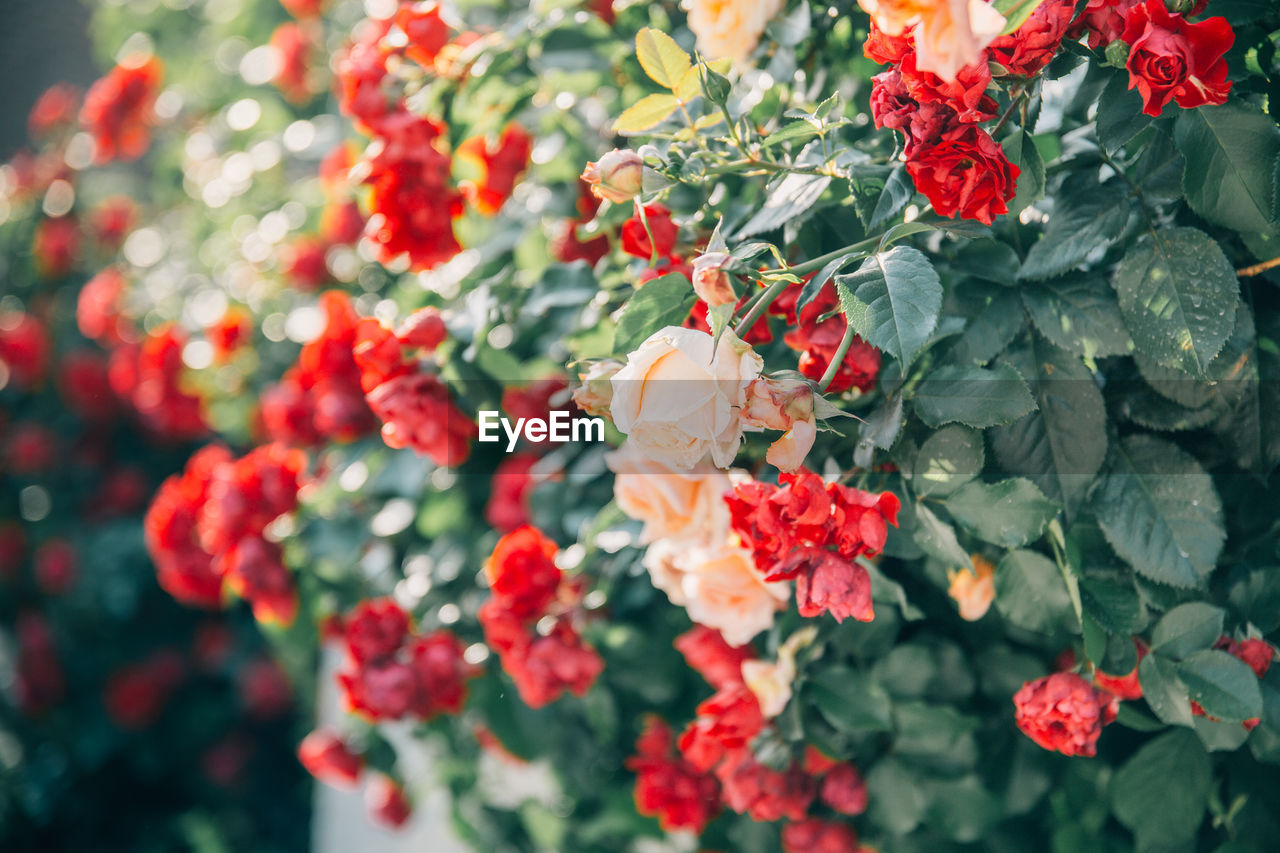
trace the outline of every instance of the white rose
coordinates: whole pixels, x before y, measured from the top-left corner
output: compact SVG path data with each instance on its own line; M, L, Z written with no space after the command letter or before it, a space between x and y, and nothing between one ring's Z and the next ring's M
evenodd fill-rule
M695 34L697 50L706 59L728 58L736 62L745 61L758 43L769 21L781 11L784 5L783 0L684 0L689 28Z
M709 451L714 464L723 468L732 463L740 445L743 428L740 412L746 403L746 388L761 372L763 360L729 329L724 332L714 353L711 334L670 325L651 336L628 356L626 365L612 377L613 395L610 410L614 422L642 454L683 471L691 470Z

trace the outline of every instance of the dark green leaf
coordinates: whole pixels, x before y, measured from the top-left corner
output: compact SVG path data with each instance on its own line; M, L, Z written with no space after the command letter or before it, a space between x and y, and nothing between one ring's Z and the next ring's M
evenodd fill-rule
M873 824L894 835L906 835L918 826L924 815L928 802L921 780L899 760L890 755L876 763L867 777L869 807L868 816Z
M1138 667L1140 685L1143 691L1143 697L1155 715L1163 722L1170 725L1191 726L1193 720L1187 689L1177 677L1176 662L1154 654L1150 654L1143 658Z
M984 449L981 434L961 426L947 426L931 436L921 447L916 456L912 472L912 484L916 494L921 496L949 494L981 472L984 462Z
M845 667L836 666L821 669L807 682L805 691L823 717L839 732L889 731L892 726L890 697L885 688L866 675Z
M762 207L734 235L739 240L781 227L808 210L817 202L832 180L829 176L792 173L783 178L769 193Z
M1173 586L1195 587L1214 568L1225 539L1221 503L1211 479L1195 459L1171 443L1148 436L1136 435L1127 438L1113 451L1110 466L1094 496L1093 505L1106 538L1119 555L1147 578Z
M647 282L629 301L623 311L615 331L614 352L621 354L632 352L646 339L655 332L667 326L683 324L696 300L696 296L688 279L680 274L668 274Z
M972 568L969 556L959 545L953 527L942 521L925 505L916 502L914 506L916 518L916 528L913 535L914 542L927 554L948 566L960 568Z
M1235 272L1217 244L1203 232L1190 228L1175 228L1154 232L1128 251L1116 271L1114 284L1129 333L1140 351L1166 366L1177 367L1195 375L1203 375L1234 329L1239 289Z
M1128 194L1116 183L1109 183L1075 192L1057 199L1042 237L1030 248L1018 274L1019 279L1042 279L1061 274L1083 263L1094 252L1108 246L1122 235L1129 213Z
M1167 612L1154 627L1151 638L1153 651L1171 658L1181 658L1210 647L1222 633L1225 615L1223 610L1203 602L1191 602L1177 606Z
M1019 547L1039 538L1048 522L1057 514L1060 508L1055 502L1048 500L1034 484L1024 478L1014 478L993 484L974 482L967 483L943 501L945 507L956 521L980 539L1004 547Z
M1178 664L1177 671L1191 698L1201 705L1209 716L1226 721L1242 721L1260 716L1262 712L1262 700L1257 677L1247 664L1224 651L1213 649L1205 649L1187 656Z
M1096 128L1099 141L1108 152L1114 153L1152 122L1152 118L1141 111L1144 105L1138 91L1129 89L1129 74L1117 71L1111 77L1098 101Z
M1132 584L1109 579L1084 577L1079 580L1083 609L1110 633L1128 636L1142 629L1145 625L1140 597Z
M1009 214L1016 215L1028 206L1043 197L1045 188L1045 168L1041 156L1032 139L1031 135L1024 130L1018 130L1003 142L1002 146L1008 160L1020 169L1015 196L1009 203Z
M1234 99L1225 104L1179 110L1175 127L1175 142L1186 160L1183 183L1186 199L1193 209L1205 219L1238 231L1251 232L1268 232L1277 219L1276 168L1280 153L1280 130L1272 120L1248 103Z
M857 271L835 278L843 312L854 330L870 343L896 358L906 368L928 340L937 323L942 297L942 288L936 273L926 257L916 249L905 246L897 246L889 251L867 258Z
M1191 839L1200 825L1212 785L1212 772L1209 757L1191 731L1176 729L1159 736L1145 745L1116 772L1109 785L1109 794L1112 810L1120 822L1135 832L1140 846L1176 843Z
M982 307L974 306L964 331L952 346L948 359L958 364L985 364L1006 348L1026 327L1026 313L1019 302L1016 290L1001 288L990 288L997 291Z
M926 424L935 427L954 421L977 428L1009 424L1035 409L1035 404L1024 380L1014 368L1006 364L999 364L992 368L984 368L973 365L945 365L934 370L916 389L914 404L917 413Z
M893 216L904 207L914 193L914 188L902 164L891 166L869 165L854 165L851 169L849 180L855 211L864 228L870 229Z
M1037 284L1028 284L1021 289L1022 301L1037 329L1052 343L1077 355L1092 359L1106 356L1125 355L1133 351L1133 342L1125 326L1114 291L1100 277L1076 277Z
M1026 550L1016 550L1007 554L997 567L995 576L996 608L1010 623L1026 629L1044 633L1054 633L1075 622L1074 612L1067 587L1057 566L1041 554Z

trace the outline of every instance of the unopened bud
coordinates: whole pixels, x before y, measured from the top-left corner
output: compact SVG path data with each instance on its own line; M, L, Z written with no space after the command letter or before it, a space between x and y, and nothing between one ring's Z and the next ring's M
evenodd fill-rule
M694 290L698 297L710 307L736 302L737 296L734 291L730 277L726 270L731 258L727 252L707 252L694 259L692 263L693 274L692 281Z
M642 158L634 150L615 149L603 155L597 162L589 162L581 176L582 180L589 184L592 192L598 198L618 203L629 201L641 193L644 164Z
M579 373L579 384L573 389L572 396L574 403L580 410L593 417L609 416L613 393L612 378L623 366L620 362L609 359L591 363L585 372Z
M1105 57L1108 65L1119 68L1124 68L1127 63L1130 49L1129 45L1120 39L1116 39L1107 45L1105 51Z

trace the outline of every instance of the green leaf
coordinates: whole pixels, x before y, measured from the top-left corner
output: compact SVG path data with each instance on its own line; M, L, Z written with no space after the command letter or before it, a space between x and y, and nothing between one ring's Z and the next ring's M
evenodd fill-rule
M1103 185L1091 187L1057 198L1046 228L1040 239L1032 245L1018 273L1019 279L1043 279L1058 275L1084 263L1092 253L1110 245L1122 235L1130 207L1127 194L1115 181Z
M1069 519L1074 515L1105 459L1107 446L1105 405L1091 373L1078 359L1033 335L1028 336L1023 345L1011 349L1000 361L1015 367L1030 384L1035 410L1014 424L991 431L992 445L996 458L1008 473L1030 477L1048 497L1062 503Z
M1173 228L1155 232L1128 251L1116 271L1113 282L1126 325L1139 351L1167 366L1176 367L1195 375L1203 375L1232 332L1239 298L1239 284L1232 267L1215 241L1202 232L1191 228Z
M786 176L769 193L762 207L736 232L735 239L742 239L781 227L809 209L816 203L831 182L830 176L792 173Z
M1010 623L1029 630L1044 633L1054 633L1075 623L1075 617L1068 589L1056 565L1041 554L1027 550L1016 550L1008 553L997 566L995 576L995 604L998 610Z
M1077 355L1092 359L1106 356L1125 355L1132 352L1134 345L1127 330L1114 292L1102 278L1085 276L1054 280L1040 284L1029 284L1021 288L1022 302L1036 327L1051 343Z
M1212 786L1212 771L1209 757L1192 732L1176 728L1157 737L1138 750L1112 777L1109 787L1109 796L1112 811L1120 822L1136 833L1140 848L1180 843L1191 839L1201 824Z
M958 364L985 364L999 354L1027 327L1027 315L1019 301L1017 291L1010 288L988 288L997 292L986 300L985 306L975 306L965 312L970 318L965 330L952 346L948 359Z
M1129 75L1122 72L1116 72L1111 77L1098 101L1096 128L1098 140L1109 153L1114 153L1152 122L1153 118L1143 113L1143 103L1138 91L1129 89Z
M1129 636L1146 626L1140 598L1133 584L1102 578L1081 577L1079 584L1084 610L1111 634Z
M1007 35L1015 32L1039 6L1043 0L993 0L991 5L1006 18L1006 24L1001 34Z
M646 73L653 81L666 88L674 90L691 66L691 58L669 35L652 28L643 28L636 35L636 51L638 60Z
M614 123L615 132L623 134L637 134L651 129L666 120L679 107L679 102L675 96L667 93L655 93L646 96L623 112Z
M956 521L980 539L1004 547L1018 547L1040 538L1048 522L1059 512L1059 505L1047 499L1035 485L1026 479L1015 478L992 484L969 482L943 501L945 507Z
M912 472L912 485L917 495L921 496L949 494L979 474L984 464L984 448L981 434L961 426L948 426L938 431L927 440L916 455Z
M1139 683L1143 691L1143 698L1156 716L1165 724L1191 727L1193 718L1187 689L1177 677L1176 662L1150 653L1138 664Z
M942 287L937 275L927 258L915 248L897 245L889 251L867 258L857 271L835 278L842 309L849 323L858 334L873 345L897 359L905 369L928 340L937 324L942 298Z
M913 541L928 555L950 567L971 569L972 565L969 555L960 547L953 528L941 520L925 504L915 503L914 507L916 518L916 527L913 533Z
M868 817L873 824L894 835L906 835L918 826L928 806L928 799L921 779L898 759L890 755L878 761L867 776L867 782L869 806Z
M630 299L623 311L615 331L614 351L619 354L631 353L646 339L655 332L667 326L682 325L697 298L688 280L682 274L668 274L645 283Z
M934 427L951 422L957 422L976 428L981 428L1012 423L1035 409L1036 405L1024 381L1016 369L1006 364L999 364L990 369L971 365L945 365L934 370L917 387L914 399L915 411L927 425Z
M1228 406L1214 429L1227 445L1236 463L1241 469L1268 476L1280 462L1280 351L1275 347L1280 338L1280 318L1271 316L1261 334L1243 346L1243 351L1222 378L1236 389L1236 393L1226 395ZM1224 354L1233 348L1229 339ZM1247 309L1242 306L1239 313L1245 314Z
M1273 121L1250 104L1234 99L1225 104L1179 110L1174 131L1175 142L1185 159L1183 190L1192 209L1209 221L1243 232L1267 232L1277 220L1277 197L1275 180L1280 152L1280 130Z
M1118 707L1115 722L1121 725L1136 731L1145 732L1161 731L1165 728L1165 724L1148 716L1134 708L1131 703L1123 702Z
M914 193L914 188L903 166L899 164L892 166L855 164L850 171L849 183L855 211L864 228L870 229L894 215L904 207Z
M1226 721L1242 721L1260 716L1262 712L1262 698L1257 677L1248 665L1223 650L1205 649L1189 655L1177 665L1178 675L1187 688L1191 698L1201 705L1209 716Z
M788 141L808 139L819 135L819 129L807 121L794 121L769 135L759 144L763 150L783 142Z
M1031 204L1043 197L1045 189L1045 168L1043 160L1030 134L1023 130L1018 130L1001 144L1008 160L1020 169L1015 197L1009 204L1009 214L1015 216Z
M871 467L875 449L888 450L893 446L901 429L903 418L903 402L901 393L894 393L871 412L859 426L859 440L855 450L855 464L861 467Z
M1210 478L1195 459L1171 443L1148 436L1136 435L1124 439L1119 447L1114 448L1109 468L1093 498L1093 506L1105 536L1117 553L1143 575L1158 582L1179 587L1197 586L1213 569L1225 541L1221 502Z
M823 717L838 731L847 732L889 731L892 727L892 707L889 695L883 686L868 676L846 667L834 666L821 669L806 683L805 691Z
M1190 602L1171 609L1156 624L1151 635L1152 651L1171 658L1183 658L1195 652L1209 648L1222 634L1225 616L1224 610L1202 602Z

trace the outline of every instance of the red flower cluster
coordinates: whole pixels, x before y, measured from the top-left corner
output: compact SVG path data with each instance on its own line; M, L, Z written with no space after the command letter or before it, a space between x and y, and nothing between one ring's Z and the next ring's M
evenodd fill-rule
M621 229L621 244L623 251L630 255L648 261L656 254L659 260L674 264L680 261L674 254L679 229L672 219L670 210L664 205L656 203L644 206L644 220L638 212L626 220ZM648 225L647 232L645 226L646 220Z
M412 806L402 786L388 776L379 774L374 777L365 793L366 805L372 818L378 823L389 829L399 829L404 826L412 815Z
M636 755L626 760L626 768L636 773L635 798L637 809L641 814L656 817L664 831L688 830L700 835L708 822L720 811L720 784L713 775L703 772L676 753L672 731L659 717L650 717L636 743Z
M318 289L330 280L326 257L328 246L323 239L315 236L303 235L282 246L280 253L280 269L289 284L300 290L313 291Z
M731 809L763 822L785 818L798 822L805 821L816 799L842 814L859 814L867 808L867 788L856 768L849 763L835 761L810 748L802 761L793 761L781 771L761 763L752 752L751 744L768 726L756 698L741 677L741 662L751 657L750 650L730 647L714 630L698 627L676 639L676 645L688 662L716 688L716 693L698 706L696 719L688 725L679 740L679 750L689 767L702 774L710 774L720 783L721 799Z
M37 271L43 278L54 279L61 278L71 271L79 256L81 238L79 225L74 216L68 215L62 217L43 219L38 225L34 234L32 252Z
M114 196L104 200L90 212L90 230L94 237L103 248L113 251L119 248L136 221L138 214L138 207L128 196Z
M895 525L900 503L893 493L872 494L838 484L825 484L820 476L801 468L796 473L780 475L781 487L755 481L740 484L724 497L730 508L732 528L752 551L756 565L768 581L797 580L796 595L800 615L813 617L828 612L840 621L849 616L864 622L874 618L869 573L854 560L861 555L874 555L884 547L889 523Z
M144 520L147 545L156 567L160 585L177 599L192 606L220 607L223 585L250 602L257 620L289 624L296 614L297 600L292 578L283 563L279 545L262 538L266 527L278 517L294 509L306 460L301 452L271 443L235 460L225 448L210 445L192 456L182 475L169 477L155 495Z
M1096 754L1096 744L1103 727L1115 719L1119 701L1115 695L1092 685L1078 674L1071 672L1059 672L1025 683L1013 697L1017 727L1040 747L1069 756L1092 756Z
M373 318L362 318L358 324L353 351L368 404L382 424L381 433L387 445L394 448L412 447L440 466L456 466L466 462L475 425L454 403L446 386L435 374L420 372L418 360L407 357L405 350L433 351L445 339L447 332L438 310L426 307L411 315L400 330L394 332Z
M321 295L319 304L326 317L326 325L318 337L304 345L294 366L287 370L279 382L265 391L261 398L261 416L265 432L272 440L295 445L311 445L323 439L350 441L362 436L373 428L375 420L366 402L360 383L360 371L352 355L359 318L345 293L329 290Z
M442 629L420 636L412 636L409 617L393 600L382 599L360 603L343 621L345 642L351 667L337 676L349 710L375 720L395 720L410 715L422 720L430 720L441 714L457 714L461 709L467 697L467 681L479 672L463 658L464 645L452 632Z
M1032 77L1046 66L1055 55L1070 27L1076 3L1072 0L1044 0L1013 34L999 36L988 45L989 58L1003 67L1013 76Z
M535 482L531 472L538 459L536 455L529 453L517 453L506 456L495 470L490 482L490 494L485 510L485 519L490 526L502 533L508 533L530 522L528 499Z
M796 284L786 289L770 307L769 313L786 317L790 329L784 337L785 343L800 354L798 369L804 375L815 382L822 378L836 354L847 328L847 322L843 313L837 312L823 321L819 319L838 308L838 298L832 285L826 284L797 317L795 307L804 284ZM827 391L836 395L855 388L864 393L874 387L881 365L881 352L856 334Z
M474 179L459 183L463 195L475 210L488 217L496 214L511 195L515 185L529 163L533 140L518 124L509 124L494 143L483 137L473 137L463 141L455 150L455 161L460 161L470 166L476 175Z
M17 707L30 717L42 714L60 703L65 693L66 680L50 625L43 614L36 612L23 612L18 615L16 627L17 650L14 687Z
M947 83L932 73L916 69L916 54L911 35L892 37L872 26L872 32L864 46L866 56L877 62L893 64L894 68L873 78L871 109L876 126L901 130L906 138L907 169L919 191L926 195L938 213L953 217L957 215L990 224L996 215L1007 213L1007 202L1014 197L1019 169L1010 163L988 132L973 125L995 117L996 102L984 92L992 78L985 58L960 70L955 80ZM1039 37L1013 35L1014 44L1006 47L1019 64L1053 55ZM1023 45L1026 56L1016 46Z
M852 828L844 824L811 818L801 821L790 823L783 828L781 839L784 853L871 853L871 848L859 847L857 835Z
M524 525L501 538L484 568L492 595L481 607L478 614L488 645L498 654L502 667L512 678L522 699L531 707L541 707L559 698L565 690L578 696L585 694L603 669L603 660L580 636L573 621L581 590L576 583L566 580L554 562L557 546L538 529Z
M43 381L48 369L51 345L48 333L43 323L33 315L20 311L0 312L0 364L7 376L7 384L22 390L29 390Z
M161 84L163 67L159 59L149 56L130 56L93 84L86 94L80 117L81 124L94 138L96 163L106 163L117 159L127 161L139 158L150 144L150 128L153 118L153 106Z
M182 351L186 343L186 334L174 324L159 327L147 335L140 345L130 343L117 346L109 356L109 380L113 391L135 409L143 424L159 436L176 440L187 440L205 435L208 429L203 416L201 399L183 389L181 380L183 371ZM96 325L99 318L92 318L89 325Z
M78 572L77 568L78 562L75 549L69 542L59 539L53 539L42 544L33 555L33 568L37 584L43 592L49 595L62 595L74 586Z
M1143 100L1145 114L1158 116L1171 99L1183 108L1222 104L1226 100L1232 84L1226 78L1228 70L1224 56L1234 43L1234 31L1225 18L1215 17L1196 23L1189 22L1180 14L1170 14L1163 0L1148 0L1125 11L1122 38L1130 47L1126 65L1130 76L1130 89L1137 89Z
M131 334L131 325L120 309L128 282L118 268L108 266L86 282L79 292L76 312L77 326L83 335L109 349L123 340L125 335Z
M219 319L205 329L205 335L213 349L215 361L225 363L243 346L247 344L252 331L253 316L246 309L238 306L232 306L227 308Z

